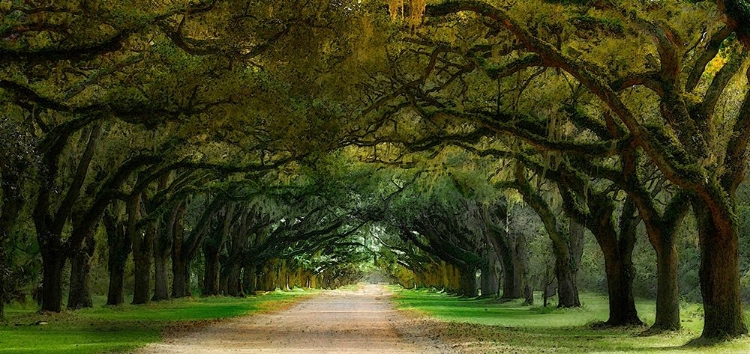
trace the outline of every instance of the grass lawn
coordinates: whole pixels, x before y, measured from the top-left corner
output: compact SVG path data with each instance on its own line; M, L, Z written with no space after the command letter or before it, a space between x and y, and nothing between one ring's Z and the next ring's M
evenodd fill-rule
M106 298L96 298L94 308L42 315L36 313L36 307L20 307L16 305L6 309L6 322L0 322L0 354L11 353L87 353L120 352L131 350L149 343L160 341L165 333L181 330L201 325L209 321L247 314L252 312L277 309L291 304L314 291L297 291L283 292L278 291L247 298L213 297L207 298L188 298L141 305L126 305L115 307L103 306ZM37 325L40 320L48 324Z
M527 353L556 352L591 353L601 352L686 353L750 353L750 337L743 338L710 346L686 345L693 339L699 336L702 328L702 310L698 304L685 304L681 311L683 330L651 336L641 335L648 328L608 329L593 329L591 324L600 321L606 321L608 313L607 297L594 294L581 294L582 309L557 309L555 301L548 309L540 306L522 306L521 301L501 302L488 299L461 298L429 290L408 290L398 287L391 287L396 295L394 300L399 309L416 311L449 323L444 330L444 335L467 351L480 353L489 352L504 352ZM648 323L653 323L655 315L654 301L638 300L637 306L641 319Z

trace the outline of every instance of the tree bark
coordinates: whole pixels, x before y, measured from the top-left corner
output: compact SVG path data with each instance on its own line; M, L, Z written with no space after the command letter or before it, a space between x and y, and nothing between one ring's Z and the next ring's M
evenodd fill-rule
M172 261L173 283L171 298L179 298L189 296L187 288L187 284L188 280L186 278L187 272L187 266L185 262L179 257L177 252L177 255L173 254Z
M51 263L43 265L43 298L42 311L60 312L62 304L62 266L69 255L71 245L62 239L62 233L67 223L76 202L82 191L101 131L101 125L97 124L89 129L87 133L82 133L82 137L87 136L87 141L85 149L79 158L66 192L62 193L62 197L59 206L55 207L52 198L60 193L55 193L56 185L56 178L58 178L60 154L70 135L61 136L53 147L44 153L42 171L40 175L41 182L37 191L37 200L33 214L33 218L43 263Z
M169 286L168 282L169 262L169 256L163 256L165 255L154 253L154 294L151 301L161 301L169 299Z
M203 295L219 295L219 258L218 251L215 247L209 246L209 242L205 242L203 248L204 252L204 274Z
M516 299L524 297L524 277L526 265L525 242L524 235L512 233L507 233L505 237L499 236L495 238L500 238L496 244L500 252L499 257L502 263L503 275L503 293L501 298L506 299Z
M57 251L58 247L47 247L42 250L43 270L42 306L41 311L61 312L62 303L62 274L66 259L65 253Z
M490 252L490 259L485 265L482 269L481 274L481 296L493 298L498 297L499 293L499 281L498 276L495 265L496 265L496 261L494 253Z
M706 205L694 200L693 207L697 219L701 253L701 261L699 273L704 309L704 328L702 334L703 338L736 337L747 333L747 328L743 316L741 299L739 265L739 242L737 228L732 213L726 210L712 212Z
M651 328L663 330L676 330L680 328L679 294L678 253L673 241L664 243L666 244L656 247L657 259L657 288L656 311L655 322Z
M103 219L108 238L108 250L109 254L108 261L109 283L107 305L120 305L124 303L124 291L125 269L127 259L131 250L132 244L125 226L122 222L118 222L112 214L106 213Z
M609 257L605 256L605 265L608 287L610 315L607 324L613 326L641 325L642 321L638 317L633 294L632 284L634 276L633 267L631 262L616 255L611 254Z
M145 232L140 232L136 233L133 244L134 272L135 281L134 286L134 292L132 304L144 304L149 301L151 272L153 255L153 244L158 232L158 221L150 223L146 228Z
M503 264L503 290L501 298L506 299L516 299L522 297L522 273L518 271L513 260L510 256L502 256Z
M227 295L231 296L238 297L244 296L242 287L241 276L241 268L239 263L236 263L231 266L227 276Z
M227 296L229 291L229 274L231 270L231 267L226 266L222 263L220 262L219 283L219 294Z
M460 289L460 294L464 296L471 297L477 297L477 292L476 269L467 267L468 268L461 268L460 275L460 280L461 284Z
M570 193L562 185L558 184L564 200L563 205L567 214L590 230L595 237L604 257L609 299L609 310L610 314L606 324L610 326L622 326L643 325L638 316L634 298L632 285L635 274L632 259L632 253L635 245L637 225L641 222L640 216L636 214L637 209L634 201L630 198L626 199L623 205L618 225L616 226L613 214L615 209L612 199L604 193L592 193L586 198L581 198L588 206L588 211L583 212L575 206L577 197Z
M577 284L577 275L582 256L584 230L582 226L574 221L570 220L567 248L568 248L567 257L556 257L555 268L556 277L558 281L557 291L558 293L558 307L579 307L581 306Z
M169 286L168 282L169 262L169 257L173 243L173 236L175 232L176 222L182 203L178 203L173 206L163 230L154 239L154 290L153 301L169 300Z
M255 295L256 288L257 272L257 266L253 264L244 265L242 281L242 286L243 292L247 295Z
M639 325L643 324L638 316L633 293L633 281L635 272L632 261L632 254L635 243L636 234L635 221L628 221L630 225L622 225L619 240L613 229L605 227L598 231L610 232L599 238L605 261L605 269L608 287L610 316L606 323L611 326L620 326ZM632 215L624 218L633 219ZM599 220L606 223L606 220Z
M95 249L93 230L91 230L90 235L84 236L84 243L83 248L72 254L70 261L71 265L70 283L70 287L67 308L73 310L84 308L89 308L93 306L91 290L91 261L93 257Z
M183 247L184 231L183 223L185 211L185 206L180 206L177 215L174 227L172 249L172 271L173 275L172 298L180 298L188 295L186 285L187 282L186 277L187 271L186 263L184 259L182 245Z
M582 241L583 229L571 220L568 234L566 234L559 224L558 218L552 211L548 204L530 184L527 179L525 170L522 164L518 161L515 173L516 177L517 189L523 196L524 200L531 206L542 221L549 238L552 243L552 248L555 258L555 271L558 284L558 307L580 307L580 302L577 285L577 272L580 261L580 251L576 254L574 247L582 247Z
M558 307L562 308L577 307L581 307L577 285L577 272L570 263L570 259L557 258L555 268L557 280L558 303Z

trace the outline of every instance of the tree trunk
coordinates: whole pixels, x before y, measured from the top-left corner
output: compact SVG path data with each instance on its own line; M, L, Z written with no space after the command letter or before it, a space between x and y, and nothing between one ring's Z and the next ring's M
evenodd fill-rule
M581 306L577 284L577 274L580 264L582 256L584 230L582 226L571 219L569 222L568 247L567 257L556 257L555 268L556 277L558 282L557 286L558 300L558 307L568 308Z
M613 326L643 325L638 316L633 295L632 283L634 278L634 271L632 261L632 248L628 251L609 247L603 247L605 262L605 268L608 287L610 315L607 324Z
M571 265L569 259L565 259L557 258L556 261L555 271L558 283L557 291L558 293L558 307L566 308L571 307L581 307L577 285L577 273Z
M499 251L498 256L502 264L503 282L503 293L501 298L506 299L515 299L523 297L525 264L525 260L521 259L525 257L525 247L519 247L519 243L524 236L510 233L506 233L504 237L498 233L493 239L493 243Z
M543 283L543 306L547 308L549 298L557 293L557 287L556 276L553 275L554 271L554 266L547 265L545 271L545 275Z
M240 264L236 263L231 266L227 279L227 295L232 296L239 297L244 296L242 287L241 276L241 269Z
M242 288L244 293L247 295L255 295L256 288L257 268L255 265L250 264L245 266L243 272Z
M138 232L135 236L133 244L134 254L133 252L135 278L133 299L132 304L144 304L149 301L151 272L152 264L154 240L158 231L158 222L152 222L146 228L144 233Z
M114 262L110 261L108 294L107 305L122 305L125 301L124 291L125 271L125 262L119 261Z
M737 228L731 212L727 210L711 212L708 207L698 202L694 202L693 207L698 223L698 228L701 252L701 261L699 273L704 309L704 326L702 338L736 337L747 333L747 328L744 322L741 299L739 265L739 244Z
M461 295L469 297L477 297L477 292L476 269L474 268L468 267L466 268L461 268L460 274L460 278L461 284L460 291Z
M664 244L656 249L657 257L657 288L656 311L655 322L651 328L663 330L676 330L680 328L679 295L678 253L673 242L664 242Z
M172 298L179 298L187 296L186 280L187 268L182 249L184 236L183 219L184 219L185 209L183 205L179 208L174 226L172 248L172 271L173 275Z
M80 194L87 176L88 169L95 152L96 145L101 133L101 124L95 124L86 132L81 132L81 138L87 140L86 147L79 158L71 179L65 181L70 183L63 186L63 190L59 190L56 181L58 177L60 153L70 135L58 138L58 144L43 154L43 165L39 176L40 182L37 192L37 200L33 213L33 219L43 263L43 301L42 310L58 312L61 310L62 292L62 267L71 252L71 245L62 239L62 234ZM59 198L60 203L56 203L55 198Z
M499 290L499 281L497 272L495 266L495 256L491 254L490 261L486 263L482 270L481 275L481 293L482 297L489 297L494 298L498 296Z
M560 226L559 219L552 211L547 202L531 186L526 179L523 171L519 170L516 175L520 185L519 190L523 195L526 202L532 207L543 223L552 244L552 248L555 258L555 271L558 284L558 307L580 307L580 303L577 285L577 272L582 252L583 227L571 220L569 224L569 232L565 232Z
M219 282L219 294L227 296L229 292L228 287L229 289L229 274L232 268L220 263Z
M155 252L154 257L154 294L151 301L161 301L169 299L169 286L168 281L169 261L169 257Z
M179 298L188 296L186 274L187 276L187 267L185 262L178 256L173 255L172 260L173 284L171 298Z
M512 258L504 255L502 258L503 260L503 290L502 299L516 299L522 297L522 272L520 272Z
M73 254L70 260L71 265L70 284L70 288L67 307L70 311L83 308L89 308L93 306L91 291L91 261L95 250L93 234L84 238L85 245L84 248Z
M108 261L109 283L107 305L120 305L124 303L124 290L125 270L127 259L131 251L132 243L130 239L124 223L117 220L110 212L104 213L103 222L107 233L108 249Z
M636 208L631 198L625 201L620 218L619 227L615 226L613 216L614 208L608 196L590 196L589 201L594 212L591 221L586 224L595 236L604 257L609 299L609 309L610 315L606 324L610 326L623 326L642 325L643 323L638 316L634 298L632 285L635 273L632 261L632 254L635 244L637 226L641 220L636 214ZM575 220L581 223L585 220Z
M526 282L526 283L524 287L524 304L527 305L534 305L533 289L530 282Z
M42 291L42 311L60 312L62 304L62 274L66 259L66 257L63 252L56 252L55 248L48 248L41 252L43 262L43 277L44 281Z
M169 300L169 295L168 272L169 270L169 257L172 247L173 237L175 230L176 221L182 204L178 203L173 206L163 230L154 238L154 294L152 300L155 301Z
M204 245L204 274L203 295L219 295L219 263L218 250L213 247L209 246L207 241Z

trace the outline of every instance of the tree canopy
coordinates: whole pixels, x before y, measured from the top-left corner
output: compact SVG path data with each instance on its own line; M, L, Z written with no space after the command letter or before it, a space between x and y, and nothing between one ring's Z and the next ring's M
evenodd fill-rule
M471 296L492 294L534 302L533 291L557 292L560 307L577 307L585 260L600 254L612 326L642 324L633 299L638 280L632 251L641 239L650 243L657 311L653 329L672 330L680 328L681 268L699 264L698 280L705 313L704 338L735 337L748 333L742 310L747 236L742 222L747 198L738 193L745 179L750 128L750 4L745 0L695 1L594 0L590 1L391 1L369 0L124 2L118 1L3 1L0 10L0 308L17 293L37 288L42 310L60 312L66 290L69 310L92 306L93 274L106 268L108 304L125 302L125 278L133 271L133 303L191 295L197 279L201 294L240 296L261 289L344 285L377 267L403 283L448 288ZM681 258L681 238L697 239L696 252Z

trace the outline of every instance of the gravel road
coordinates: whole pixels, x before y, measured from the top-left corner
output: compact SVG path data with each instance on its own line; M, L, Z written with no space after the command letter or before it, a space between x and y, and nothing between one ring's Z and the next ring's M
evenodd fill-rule
M367 284L354 291L335 290L326 292L304 301L286 310L272 313L251 315L221 322L191 333L145 347L138 353L348 353L452 353L449 347L430 334L428 328L419 326L419 322L406 317L394 309L388 299L390 295L382 285Z

